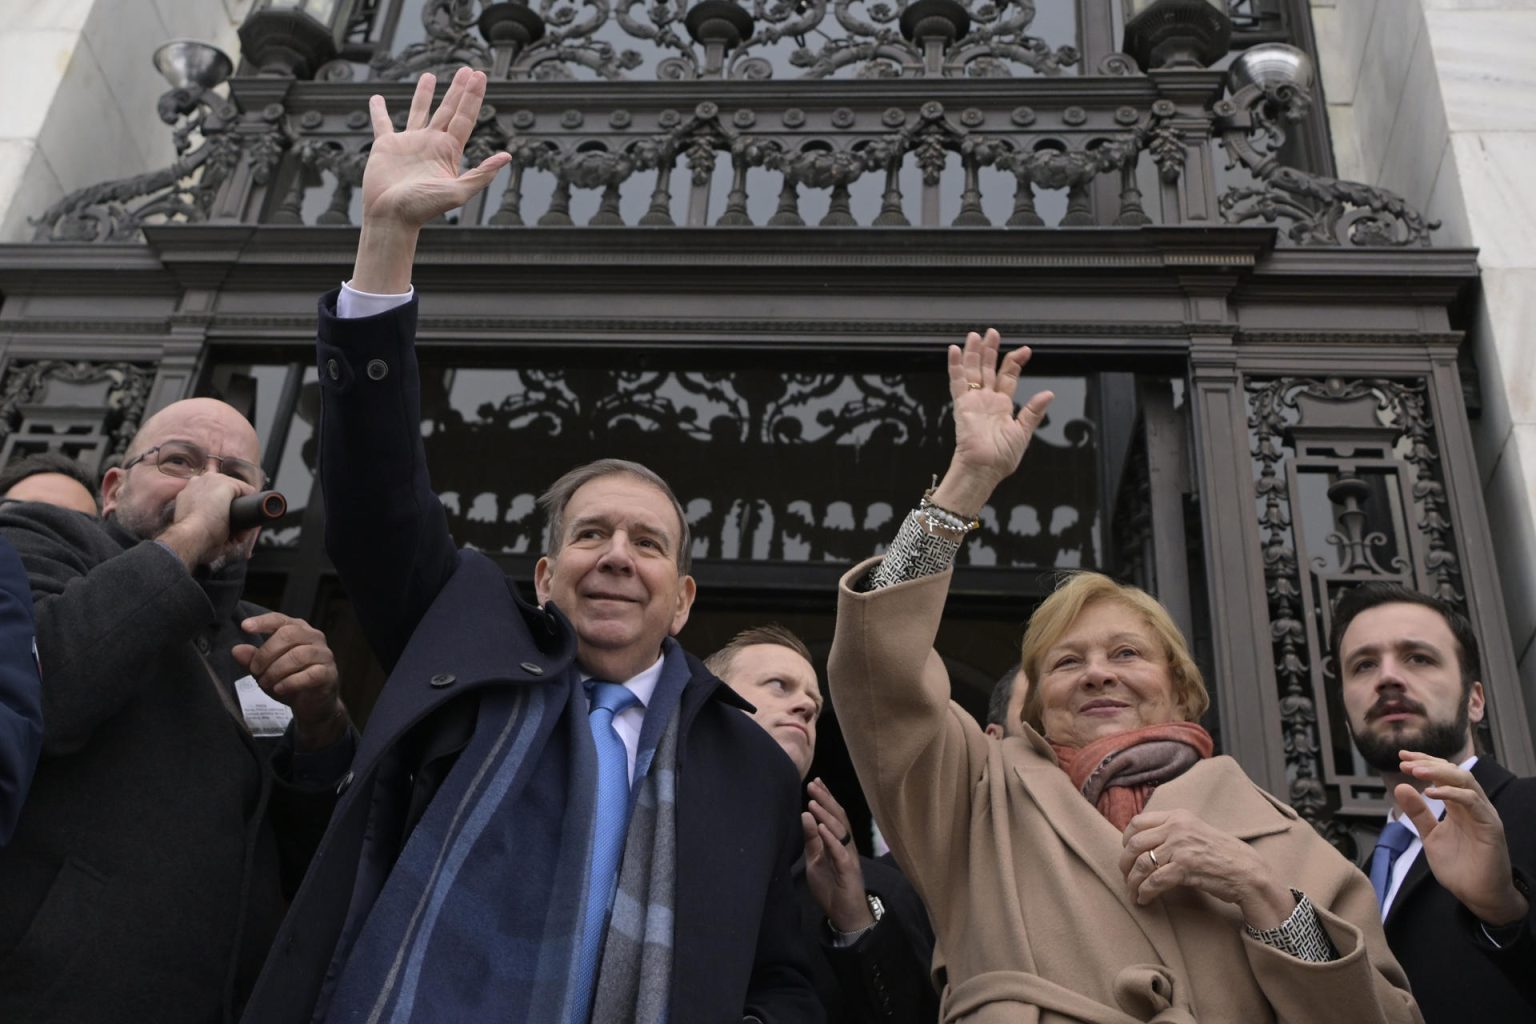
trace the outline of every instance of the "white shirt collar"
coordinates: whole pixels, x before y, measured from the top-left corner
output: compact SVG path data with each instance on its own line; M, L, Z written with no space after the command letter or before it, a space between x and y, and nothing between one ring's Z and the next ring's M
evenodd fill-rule
M648 707L660 679L664 663L664 655L660 655L653 664L630 679L622 682L623 686L631 692L637 699L641 708ZM595 677L590 673L580 669L580 681L583 683Z

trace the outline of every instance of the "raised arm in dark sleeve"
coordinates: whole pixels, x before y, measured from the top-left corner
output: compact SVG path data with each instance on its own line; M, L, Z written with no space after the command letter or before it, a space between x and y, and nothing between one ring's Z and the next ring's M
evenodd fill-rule
M416 299L385 313L348 320L336 317L336 291L320 299L318 355L322 400L320 472L326 512L326 544L371 645L387 670L393 666L420 619L453 570L457 556L442 505L431 488L421 433L419 372L414 350L417 309Z

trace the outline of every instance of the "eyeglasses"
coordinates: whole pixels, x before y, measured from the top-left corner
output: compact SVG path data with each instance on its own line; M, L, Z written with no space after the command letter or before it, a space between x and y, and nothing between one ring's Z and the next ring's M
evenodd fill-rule
M181 479L190 479L205 473L209 462L217 462L221 473L242 481L259 491L266 486L268 479L261 467L239 458L213 455L191 442L174 441L152 447L126 463L122 467L125 472L141 462L148 462L165 475Z

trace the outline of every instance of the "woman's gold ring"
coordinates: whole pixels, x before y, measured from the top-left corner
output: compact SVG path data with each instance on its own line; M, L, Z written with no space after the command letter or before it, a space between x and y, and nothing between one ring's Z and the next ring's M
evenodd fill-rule
M1154 851L1149 849L1147 852L1149 858L1153 866L1154 870L1160 865Z
M969 390L980 390L983 386L979 383L973 382L969 382L967 386Z

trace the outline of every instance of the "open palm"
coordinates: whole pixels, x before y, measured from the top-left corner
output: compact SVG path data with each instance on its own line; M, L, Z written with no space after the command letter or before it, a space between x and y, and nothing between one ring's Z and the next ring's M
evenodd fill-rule
M1444 802L1444 818L1438 820L1413 785L1399 784L1392 793L1400 809L1412 820L1423 842L1423 853L1437 881L1483 920L1504 924L1501 912L1512 898L1511 867L1505 831L1498 813L1472 773L1437 757L1406 751L1401 753L1404 772L1428 785L1423 794Z
M1000 336L990 328L984 336L969 333L964 347L951 345L948 364L956 434L955 463L996 483L1015 472L1054 395L1049 391L1037 393L1015 414L1014 403L1021 372L1032 352L1028 347L1017 349L998 359Z
M403 131L395 132L382 97L372 96L369 104L374 136L362 184L364 220L388 221L415 228L461 205L485 187L511 158L507 153L495 153L478 166L461 172L464 150L483 103L486 86L485 74L466 68L459 69L435 112L430 111L436 80L430 73L419 78Z

